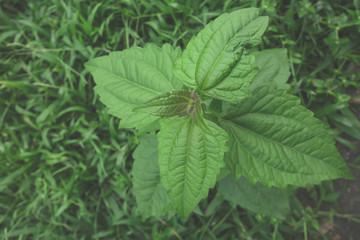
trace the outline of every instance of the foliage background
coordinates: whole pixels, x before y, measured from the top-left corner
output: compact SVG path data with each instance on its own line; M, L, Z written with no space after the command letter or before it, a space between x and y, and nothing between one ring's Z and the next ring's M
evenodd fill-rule
M183 1L104 0L100 1L86 0L28 0L0 0L0 201L0 239L238 239L302 239L308 236L327 238L320 231L323 222L332 222L333 216L341 216L352 221L359 221L358 216L343 215L336 201L342 192L335 191L330 181L318 187L303 189L301 193L314 201L315 205L306 207L295 195L291 197L292 215L283 222L232 207L211 190L209 200L204 200L194 214L185 222L172 215L159 218L142 219L136 208L131 185L132 152L138 141L132 130L117 130L119 120L108 115L92 89L95 83L82 64L92 58L137 45L142 46L151 42L159 45L166 43L183 47L207 23L222 13L245 7L260 7L271 20L260 49L279 47L287 47L292 74L289 81L293 93L301 97L303 104L312 109L318 117L330 126L329 131L345 150L357 152L356 140L360 140L360 124L356 116L360 89L359 73L360 47L358 40L360 36L360 1L320 1L229 0ZM332 211L320 211L324 201L330 202ZM359 157L350 162L352 167L359 167Z

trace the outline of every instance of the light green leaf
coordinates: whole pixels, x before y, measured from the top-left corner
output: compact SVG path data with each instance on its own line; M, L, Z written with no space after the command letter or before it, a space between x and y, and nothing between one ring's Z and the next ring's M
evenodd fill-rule
M134 162L132 171L133 179L133 189L137 204L140 211L145 218L152 216L159 216L165 214L170 208L170 203L165 188L161 185L159 168L158 163L158 155L157 153L158 143L154 134L147 134L140 137L140 143L133 154Z
M255 76L250 86L250 89L253 90L261 86L265 85L269 85L271 84L277 88L281 89L284 88L288 88L289 84L286 84L290 75L288 59L287 58L287 50L278 48L279 49L272 49L266 50L259 52L254 53L256 60L256 65L259 69L258 73Z
M220 124L230 135L229 153L226 158L233 171L234 175L237 179L243 174L253 185L259 181L268 187L273 186L283 188L287 185L305 186L309 184L317 184L324 180L339 178L352 178L351 173L335 146L333 140L324 129L321 121L313 117L313 113L300 105L299 98L285 93L285 90L274 90L268 87L254 89L254 95L250 99L242 101L228 112Z
M134 111L144 112L156 116L165 117L180 116L184 116L189 115L192 110L196 108L199 100L197 95L193 92L185 91L173 91L171 92L167 92L155 97L151 99L140 107L134 108Z
M181 217L186 218L198 204L200 200L207 197L209 189L215 186L217 176L224 165L223 157L226 150L227 150L226 143L228 136L219 126L205 119L198 120L199 116L194 120L189 116L180 118L176 117L164 119L160 120L161 129L157 136L159 143L159 164L162 184L167 190L170 201Z
M259 183L252 185L245 179L247 178L242 177L236 182L234 182L233 178L230 174L218 183L218 190L224 197L227 200L233 204L236 204L243 208L250 210L256 213L260 213L272 217L276 217L280 219L284 219L288 214L290 210L288 195L286 191L280 189L274 188L269 189L265 187Z
M259 16L259 10L255 8L248 8L224 14L208 24L198 35L189 42L184 52L177 60L174 66L174 74L180 79L190 88L196 88L205 95L225 101L236 102L240 99L247 98L250 94L248 87L257 71L255 65L255 57L248 52L247 48L259 44L262 36L268 24L268 17L263 16Z
M144 48L135 47L121 52L114 52L107 56L97 58L88 62L85 66L93 75L96 85L95 89L96 93L100 95L100 99L109 109L109 113L121 118L120 127L127 128L136 127L140 129L154 123L160 118L156 116L149 116L148 114L139 112L133 112L134 108L140 106L145 102L152 98L157 96L164 92L172 91L178 89L182 89L182 82L173 76L171 70L173 63L180 53L179 49L173 49L168 45L164 45L161 49L151 44Z

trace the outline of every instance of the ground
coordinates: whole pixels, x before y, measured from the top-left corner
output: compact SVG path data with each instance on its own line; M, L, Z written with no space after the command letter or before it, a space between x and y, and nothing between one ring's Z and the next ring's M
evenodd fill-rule
M355 215L360 216L360 169L355 167L350 167L353 174L356 180L351 180L339 179L334 181L334 188L338 191L344 189L342 194L338 201L341 213ZM343 218L336 217L334 220L334 228L332 232L332 239L337 240L358 240L360 235L360 223ZM345 147L340 147L339 150L347 163L351 164L356 159L359 157L359 153L354 152ZM360 141L354 141L355 144L360 147Z

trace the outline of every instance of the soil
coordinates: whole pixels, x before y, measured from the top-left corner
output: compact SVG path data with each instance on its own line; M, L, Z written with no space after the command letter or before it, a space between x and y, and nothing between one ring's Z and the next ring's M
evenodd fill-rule
M340 214L346 214L357 215L356 218L360 219L360 169L351 167L350 168L356 180L337 179L333 181L334 190L342 192L342 195L338 198L336 202L323 202L320 208L320 211L330 212L332 210ZM320 231L330 240L360 240L360 223L341 217L334 217L334 221L332 222L327 221L321 222ZM309 192L303 188L299 188L297 191L296 196L300 201L304 207L309 206L314 209L315 203L314 199L310 197ZM339 151L347 163L353 163L354 160L359 157L359 153L353 151L344 146L339 144L338 147ZM314 239L324 239L319 232ZM360 141L353 141L358 147L360 149ZM356 166L360 166L358 162Z
M350 167L353 174L356 180L351 180L339 179L334 181L334 187L337 192L343 190L343 193L337 201L340 208L341 213L348 214L357 215L357 218L360 219L360 169ZM335 240L360 240L360 223L343 218L335 217L334 220L334 226L333 230L326 234L330 239ZM349 150L348 148L342 146L338 148L347 163L352 163L360 154ZM354 142L360 150L360 142L355 142ZM359 166L360 164L356 164Z

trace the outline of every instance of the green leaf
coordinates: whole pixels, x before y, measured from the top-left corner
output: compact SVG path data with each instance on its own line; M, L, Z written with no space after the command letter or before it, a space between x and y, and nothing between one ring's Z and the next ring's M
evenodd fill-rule
M219 126L205 119L195 119L195 121L189 116L180 118L174 117L160 120L161 129L157 136L159 143L159 162L161 178L163 185L167 190L171 202L181 217L186 218L198 204L200 200L207 197L209 189L215 186L217 176L224 165L223 157L224 153L227 149L226 143L228 136Z
M324 129L321 121L313 117L313 113L301 105L298 98L288 94L283 90L275 90L268 87L254 89L254 95L250 99L242 101L231 109L224 117L220 124L230 135L230 148L226 158L233 171L234 176L238 179L243 174L253 185L258 181L269 187L274 186L282 188L289 184L300 186L305 186L309 184L317 184L324 180L339 178L352 178L351 173L335 146L333 140Z
M192 110L197 107L199 101L198 97L194 92L184 91L173 91L171 92L167 92L153 98L144 104L140 107L134 108L134 111L144 112L156 116L165 117L180 116L184 116L189 115Z
M283 190L275 188L268 189L258 182L256 185L252 185L245 179L247 178L242 177L236 182L234 182L233 178L230 174L218 183L218 191L223 195L225 199L233 204L236 204L243 208L250 210L256 213L264 214L271 217L275 217L283 219L288 215L290 211L289 200L287 192Z
M159 117L140 112L133 112L134 108L140 106L145 102L165 92L182 89L182 82L173 76L171 70L173 63L180 53L179 49L174 49L167 44L160 48L153 45L149 45L144 48L135 47L119 52L114 52L107 56L97 58L92 60L85 64L86 68L92 73L96 84L95 91L100 96L100 100L109 108L109 113L122 119L120 123L120 127L127 128L135 127L140 129L157 121Z
M151 216L159 216L165 214L170 208L170 203L165 188L161 185L159 168L158 163L158 155L157 153L158 143L154 134L148 134L140 136L140 143L133 154L134 162L132 171L133 179L133 189L138 207L144 218Z
M269 86L270 84L275 86L277 88L288 88L289 84L286 84L290 75L288 59L287 58L287 50L278 48L279 49L271 49L259 52L254 53L256 60L256 65L259 69L258 73L255 76L251 84L250 89L253 90L261 86L265 85Z
M174 74L180 79L190 88L196 88L204 95L226 101L235 102L239 100L250 96L250 92L248 88L257 71L255 65L255 57L248 52L247 47L251 47L260 43L262 35L267 27L268 17L259 16L259 10L255 8L248 8L224 14L208 24L198 35L189 42L184 52L177 60L174 66Z

